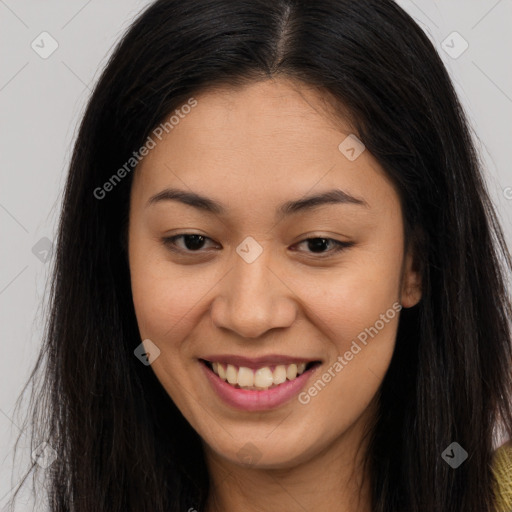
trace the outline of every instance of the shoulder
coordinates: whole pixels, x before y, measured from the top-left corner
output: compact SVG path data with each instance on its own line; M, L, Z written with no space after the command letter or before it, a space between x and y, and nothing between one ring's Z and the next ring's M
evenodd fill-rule
M498 483L496 490L498 508L496 512L512 512L512 439L496 450L493 457L493 465L492 467Z

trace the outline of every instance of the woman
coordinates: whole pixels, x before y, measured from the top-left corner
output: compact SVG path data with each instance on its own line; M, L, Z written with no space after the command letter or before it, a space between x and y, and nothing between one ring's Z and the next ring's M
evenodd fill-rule
M205 0L177 1L159 0L139 16L116 49L92 94L75 146L63 203L47 337L36 369L43 369L43 387L34 412L34 447L45 440L56 457L47 467L51 511L161 511L310 510L382 512L487 512L510 509L511 476L508 446L495 451L497 436L508 440L512 435L511 306L505 279L512 263L483 180L466 121L447 74L432 44L410 17L391 1Z

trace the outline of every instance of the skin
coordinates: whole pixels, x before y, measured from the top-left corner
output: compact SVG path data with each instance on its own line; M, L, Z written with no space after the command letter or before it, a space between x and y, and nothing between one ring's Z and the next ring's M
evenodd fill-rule
M351 162L337 147L352 131L346 119L335 121L323 93L280 77L240 87L211 90L194 95L198 103L146 156L135 172L130 201L129 258L134 305L142 341L149 338L162 352L150 365L161 384L202 439L212 484L207 511L316 510L344 512L371 511L367 479L363 481L364 430L375 414L375 396L391 360L400 316L395 315L307 405L295 399L265 412L246 412L231 408L217 396L203 374L198 358L211 354L229 353L254 357L266 354L282 354L324 361L315 375L321 375L349 350L352 342L397 302L405 308L414 306L421 299L421 284L411 251L404 251L403 219L399 196L381 167L367 150ZM281 203L337 187L367 202L368 207L351 204L329 204L286 217L274 217ZM175 201L162 201L146 206L149 198L169 186L205 195L226 205L227 215L218 216ZM186 232L207 237L195 252L182 237L175 242L185 253L174 253L161 239ZM235 250L248 235L254 238L264 251L249 265ZM316 251L306 240L310 238L329 238L354 244L335 254L332 241ZM253 455L250 464L243 464L237 454L243 446Z

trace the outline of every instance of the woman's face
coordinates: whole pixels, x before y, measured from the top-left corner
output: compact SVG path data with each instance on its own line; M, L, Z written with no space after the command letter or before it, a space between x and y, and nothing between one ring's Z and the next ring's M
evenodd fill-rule
M350 127L339 128L325 113L326 104L316 91L279 78L239 88L212 91L194 96L193 107L180 109L172 123L152 137L155 144L135 172L130 203L129 256L133 297L141 338L154 359L151 366L159 381L212 453L237 464L250 463L259 467L292 467L361 432L364 422L371 417L371 404L387 370L393 352L401 306L410 308L420 300L420 285L409 254L404 258L403 218L398 195L374 157L351 137ZM168 188L209 198L207 202L172 199ZM306 200L335 190L327 199ZM202 361L213 362L218 375Z

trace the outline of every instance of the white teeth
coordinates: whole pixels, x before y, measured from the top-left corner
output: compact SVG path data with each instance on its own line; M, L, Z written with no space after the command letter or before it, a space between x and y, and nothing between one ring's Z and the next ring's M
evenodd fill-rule
M238 371L238 375L237 382L241 388L245 386L250 387L254 385L255 377L254 373L251 369L244 367L240 367Z
M217 371L215 371L215 367L214 369L215 373L217 373L221 379L226 380L227 380L226 371L222 364L218 363L217 364Z
M287 367L287 376L288 380L292 380L292 379L296 378L297 374L297 366L296 364L292 364Z
M254 385L259 388L268 388L274 384L272 371L268 367L264 367L257 370L254 374ZM251 371L252 374L252 370Z
M273 373L273 380L275 384L280 384L286 381L287 374L286 370L286 366L282 365L277 365Z
M212 370L223 380L234 386L238 385L240 388L253 389L268 389L283 383L287 380L293 380L303 373L306 367L306 363L302 363L286 365L276 365L273 371L267 366L255 370L245 367L239 367L229 364L225 364L218 362L212 362Z
M231 384L235 384L237 383L238 373L237 369L233 366L231 365L227 365L226 375L227 381Z

